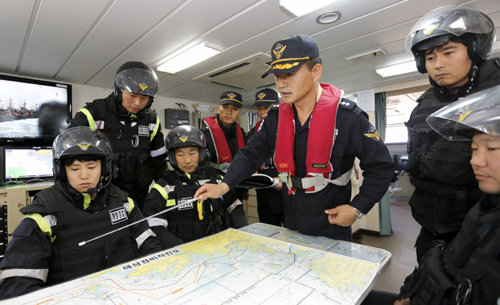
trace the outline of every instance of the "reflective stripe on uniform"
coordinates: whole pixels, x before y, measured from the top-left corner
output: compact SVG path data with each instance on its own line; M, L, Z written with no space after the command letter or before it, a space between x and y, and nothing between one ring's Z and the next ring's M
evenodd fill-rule
M160 148L155 150L151 150L150 152L150 156L153 157L153 158L161 155L167 153L167 148L164 146L163 146Z
M209 179L202 179L198 180L198 182L200 186L205 184L209 182L211 180Z
M78 111L81 112L86 116L86 117L88 121L89 126L92 131L95 131L96 129L96 125L92 115L89 110L85 108L82 108Z
M55 240L57 236L52 236L52 230L51 228L57 224L57 218L53 215L47 215L43 217L42 218L41 214L36 213L32 213L34 214L28 214L24 217L26 218L30 218L34 220L37 224L39 228L43 233L48 235L51 240L52 244Z
M150 142L152 142L157 133L159 129L160 124L160 120L158 116L156 118L156 123L154 124L149 124L149 128L152 132L151 131Z
M226 209L229 214L231 214L234 209L239 205L243 205L243 203L238 199L237 199Z
M38 279L44 282L45 284L48 274L49 270L48 268L46 269L11 269L1 270L0 273L0 284L4 280L11 277L26 277Z
M147 221L149 226L152 227L157 226L161 226L167 228L168 224L168 222L166 219L155 217L151 218L150 217Z
M165 200L168 200L168 194L167 190L166 190L158 184L155 183L152 188L157 190L162 196Z
M91 195L87 193L82 193L84 200L83 205L83 209L86 210L90 205L92 198L91 200Z
M137 247L140 248L144 241L148 238L157 235L150 229L148 229L141 234L141 235L136 238Z
M124 202L123 204L124 208L127 212L129 214L130 214L132 210L133 210L135 206L134 201L132 198L128 197L127 196L128 202Z

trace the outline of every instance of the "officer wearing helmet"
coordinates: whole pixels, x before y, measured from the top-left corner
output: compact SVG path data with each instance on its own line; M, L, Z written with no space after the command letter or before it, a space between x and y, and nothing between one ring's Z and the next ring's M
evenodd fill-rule
M165 141L168 152L168 158L174 170L169 171L153 185L144 203L143 211L145 216L153 215L164 209L178 205L177 209L148 220L152 229L159 237L163 247L167 248L179 240L173 240L169 235L170 231L185 243L223 230L229 227L240 227L246 224L245 215L241 201L237 199L232 190L222 198L207 200L203 204L189 201L200 186L208 182L213 183L221 181L223 172L207 165L208 160L205 135L198 129L187 124L173 128L168 134Z
M257 210L260 222L279 226L283 226L284 216L284 201L282 192L283 184L281 180L278 176L278 172L274 164L272 157L266 159L259 169L259 173L262 173L278 179L279 183L272 188L256 189L257 199ZM275 104L279 104L279 99L278 94L274 89L266 88L256 92L255 97L255 102L253 106L257 107L257 113L259 117L259 121L255 125L248 133L248 141L257 132L271 107Z
M150 110L158 89L158 78L153 70L142 62L130 61L122 65L116 72L114 82L114 91L107 98L94 100L78 111L69 126L88 126L93 130L101 130L109 139L114 152L113 161L114 165L113 182L128 193L142 208L142 202L146 196L150 185L153 179L157 179L167 169L165 160L166 150L160 121L156 114Z
M433 246L425 255L418 267L405 281L399 295L386 292L372 291L361 305L379 305L390 304L399 305L468 304L472 305L497 304L500 299L500 291L497 286L500 281L500 128L500 86L494 86L472 94L445 107L430 115L427 119L429 126L449 142L463 142L472 147L472 154L469 161L480 188L485 194L467 213L459 231L453 240L448 243L442 241Z
M471 152L469 144L461 142L448 142L429 127L425 120L432 113L464 96L495 85L500 84L500 59L494 58L488 60L487 56L495 40L495 26L487 14L464 7L441 7L426 14L412 28L407 39L407 49L413 53L418 69L421 73L428 73L431 86L417 101L418 105L413 111L407 124L409 136L408 145L409 160L406 169L410 176L411 183L416 187L409 201L413 216L422 227L416 242L417 260L421 260L424 253L433 246L433 240L451 241L458 231L466 213L482 195L475 180L469 161Z
M81 241L86 241L144 218L133 199L129 198L125 192L111 183L111 166L112 150L108 139L100 132L94 132L88 127L80 126L62 131L54 141L52 149L55 184L51 187L37 193L32 203L20 210L25 216L13 233L12 239L8 245L4 257L0 263L0 299L9 298L111 267L135 258L161 250L159 241L145 220L128 228L81 245Z

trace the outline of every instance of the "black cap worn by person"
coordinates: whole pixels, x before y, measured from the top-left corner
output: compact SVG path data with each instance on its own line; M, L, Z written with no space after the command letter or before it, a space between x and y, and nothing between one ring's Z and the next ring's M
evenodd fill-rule
M237 108L241 108L243 104L242 97L242 95L234 91L223 91L220 97L220 103L221 105L225 105L230 104L236 106Z
M255 103L252 105L256 107L261 106L270 106L276 103L279 103L279 99L278 94L275 90L269 88L265 88L256 92L255 97Z
M294 35L279 41L274 44L271 50L272 60L271 66L267 69L261 77L263 78L271 73L286 74L291 73L299 69L303 63L310 59L319 58L319 52L317 44L310 36L300 34L298 35Z

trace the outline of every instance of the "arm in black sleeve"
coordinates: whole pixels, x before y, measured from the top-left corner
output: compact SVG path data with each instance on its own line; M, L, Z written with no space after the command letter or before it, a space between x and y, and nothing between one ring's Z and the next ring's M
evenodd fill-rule
M167 151L165 145L164 139L164 135L162 131L161 124L159 124L158 130L156 134L150 143L151 147L151 153L153 174L153 178L156 182L162 176L166 173L167 167L166 161Z
M155 217L148 219L148 223L151 228L158 238L160 242L162 249L167 249L183 243L184 242L168 230L167 223L167 217L168 211ZM167 198L165 198L154 188L152 188L146 198L144 202L143 213L145 217L161 212L167 208L166 203ZM159 186L159 184L154 184Z
M2 278L0 286L0 299L10 298L34 291L43 288L45 285L44 281L38 278L26 276L33 270L36 273L41 270L48 270L52 253L52 247L48 236L40 231L35 221L29 218L24 218L13 233L12 239L8 244L4 257L0 263L0 268L2 271L9 270L11 271L20 270L25 276L14 276L3 278L5 274L0 274Z
M360 162L360 166L363 171L363 182L359 194L354 197L350 204L366 214L373 206L376 202L380 200L387 190L390 182L394 174L394 165L389 152L375 128L364 116L357 115L357 119L352 120L350 131L351 140L349 143L354 151L355 156L359 158Z
M88 120L86 116L83 112L79 111L78 111L70 122L70 123L67 128L71 128L77 126L89 126L89 124Z
M138 243L138 250L140 255L142 256L156 252L160 251L162 249L159 241L157 237L154 233L150 228L147 221L145 220L131 227L131 232L134 238ZM144 219L142 212L135 206L129 214L129 222L131 223L139 220Z
M230 188L233 188L257 171L262 163L267 157L271 156L274 151L276 136L278 113L277 109L274 111L270 111L268 115L261 125L260 131L253 135L243 148L238 151L233 159L223 180L224 183L228 184Z

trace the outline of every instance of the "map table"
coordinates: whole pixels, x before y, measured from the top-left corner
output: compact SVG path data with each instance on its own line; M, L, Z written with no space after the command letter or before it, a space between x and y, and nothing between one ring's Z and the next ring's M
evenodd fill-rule
M324 250L302 245L297 234L290 235L294 242L288 242L275 238L281 234L274 234L272 238L247 231L260 229L264 230L273 228L262 224L247 227L243 230L229 229L214 235L172 248L89 275L50 287L16 298L4 302L10 304L210 304L359 304L368 292L380 270L384 259L377 262L345 255L346 247L336 245L335 241ZM340 255L334 251L345 252Z

